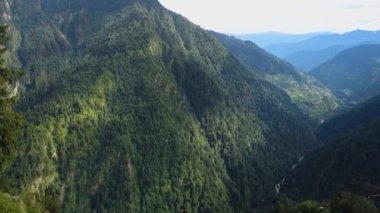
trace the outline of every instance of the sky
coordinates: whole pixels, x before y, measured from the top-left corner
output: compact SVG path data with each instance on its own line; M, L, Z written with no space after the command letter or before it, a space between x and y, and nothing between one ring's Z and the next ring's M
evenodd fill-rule
M162 5L171 10L184 16L194 23L206 29L224 33L241 33L276 32L295 33L326 32L346 32L358 29L367 30L380 30L380 0L159 0Z

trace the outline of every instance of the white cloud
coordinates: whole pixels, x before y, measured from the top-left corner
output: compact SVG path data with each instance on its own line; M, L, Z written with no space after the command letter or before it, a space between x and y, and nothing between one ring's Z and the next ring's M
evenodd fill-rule
M285 0L192 0L160 0L161 3L169 9L181 14L189 19L193 22L207 29L228 33L242 33L253 32L276 31L295 33L325 31L343 32L358 29L376 30L380 28L380 0ZM374 20L370 22L363 22L363 20Z

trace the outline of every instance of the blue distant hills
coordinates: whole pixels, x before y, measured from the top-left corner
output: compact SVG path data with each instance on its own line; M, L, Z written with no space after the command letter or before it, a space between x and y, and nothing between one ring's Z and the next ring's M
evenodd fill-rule
M248 40L253 42L262 47L270 46L271 45L283 43L298 42L306 40L316 36L332 34L328 32L309 33L305 34L293 34L277 32L266 32L262 33L240 34L230 34L242 40Z
M374 31L356 30L354 31L342 34L332 33L317 33L296 35L277 33L268 33L248 35L243 35L237 36L238 38L252 41L263 47L264 49L277 56L288 61L297 67L307 72L326 62L331 59L339 53L349 48L360 45L367 44L380 44L380 31Z

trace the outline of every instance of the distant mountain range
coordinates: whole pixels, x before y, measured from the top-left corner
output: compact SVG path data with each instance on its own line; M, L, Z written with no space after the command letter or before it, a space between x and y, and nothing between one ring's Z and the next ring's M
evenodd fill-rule
M379 94L380 94L380 45L364 45L360 46L354 47L344 51L339 54L331 60L321 65L309 73L323 83L334 92L337 97L349 102L361 102Z
M310 116L315 119L320 120L332 115L335 110L340 104L338 100L332 92L322 84L317 81L312 77L298 70L292 65L265 51L250 41L245 41L229 36L217 33L212 33L249 71L270 82L277 86L286 92L299 107Z
M301 70L308 72L321 64L331 59L342 51L357 45L370 44L380 44L380 31L372 31L358 30L342 34L332 33L320 33L300 34L268 33L249 34L241 35L233 35L239 39L252 41L269 52L291 63Z
M278 44L283 43L298 42L303 41L316 36L331 34L327 32L326 32L302 34L292 34L276 32L268 32L267 33L263 33L241 34L230 34L233 36L242 40L247 40L251 41L255 43L261 47L264 48L270 45Z
M371 31L358 30L342 34L327 34L317 35L310 34L291 37L294 41L280 42L273 37L267 37L268 40L273 38L272 44L264 46L264 49L277 56L288 61L304 71L309 71L321 64L333 58L335 55L344 50L358 45L369 44L380 44L380 31ZM244 38L256 42L260 42L260 39L246 37Z
M335 45L337 46L332 46L324 49L318 50L303 50L295 52L285 57L284 60L289 61L287 62L291 63L296 66L300 69L306 72L307 72L322 64L328 60L332 59L333 58L339 53L347 48L346 46L340 45Z
M324 123L319 129L319 136L327 145L304 158L302 162L294 169L286 179L283 185L282 192L295 199L323 199L330 198L340 191L350 191L374 199L380 204L380 169L379 165L380 159L380 133L379 129L380 123L380 95L372 99L357 106L351 110Z

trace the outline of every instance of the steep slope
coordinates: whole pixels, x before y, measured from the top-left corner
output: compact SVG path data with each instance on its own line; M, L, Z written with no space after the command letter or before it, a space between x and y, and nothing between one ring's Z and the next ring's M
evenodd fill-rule
M339 97L351 102L359 102L370 98L380 93L380 45L362 45L347 50L341 53L331 60L313 70L310 74L322 82L329 88Z
M270 54L249 41L244 41L218 33L212 33L248 70L264 79L269 81L283 90L290 96L294 103L310 116L316 120L320 120L332 115L334 110L339 106L339 102L331 92L321 84L311 77L306 75L303 73L296 70L293 66Z
M306 71L311 71L307 67L315 68L316 66L328 61L341 51L348 49L355 46L367 44L380 44L380 31L371 31L358 30L342 34L338 34L322 35L313 37L304 41L298 42L278 44L272 45L265 48L269 52L279 57L287 60L292 63L297 67L302 68ZM294 57L297 55L302 55L302 58L298 59ZM323 54L329 49L332 50L327 54ZM315 64L318 60L319 64ZM308 60L312 63L307 63ZM332 53L336 53L333 56Z
M308 156L291 173L283 186L283 192L297 199L317 199L328 198L335 195L338 191L350 191L376 199L379 203L380 185L380 172L378 163L380 160L380 133L379 129L380 123L380 96L377 96L346 113L336 117L323 124L319 130L321 137L328 145Z
M13 194L29 192L51 196L59 202L64 212L198 212L218 212L249 211L276 195L274 186L297 158L318 145L312 134L309 121L292 103L288 96L269 83L258 79L250 73L212 36L183 18L166 10L156 1L121 0L110 2L103 0L77 0L73 1L49 0L21 0L11 2L11 23L20 35L20 45L16 51L22 65L29 73L25 87L26 91L18 108L25 113L28 122L23 139L19 144L21 154L7 174L2 174L2 188Z

